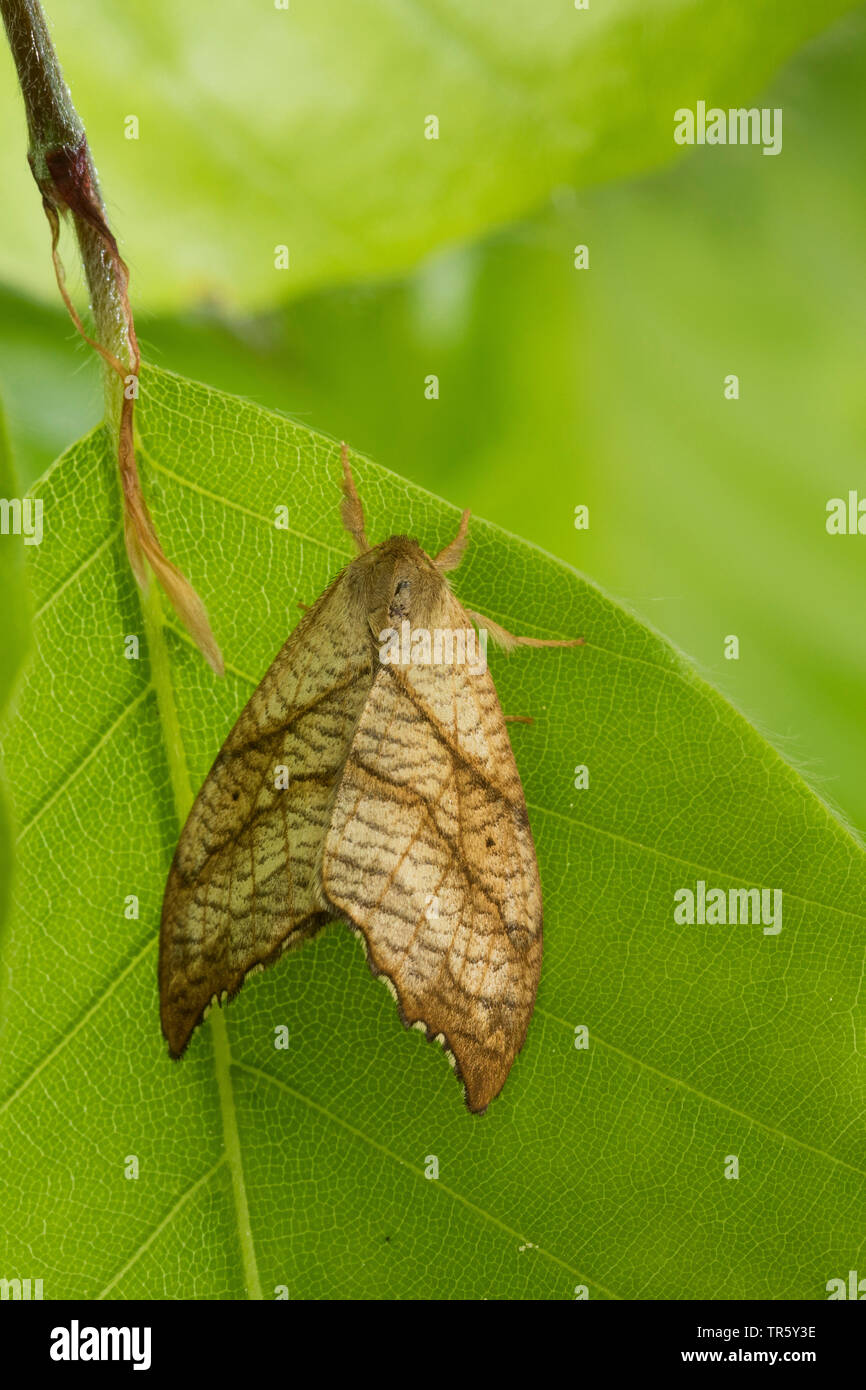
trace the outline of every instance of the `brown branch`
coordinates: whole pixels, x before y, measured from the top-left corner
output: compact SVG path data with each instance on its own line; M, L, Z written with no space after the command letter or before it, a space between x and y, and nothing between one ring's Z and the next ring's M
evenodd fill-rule
M107 421L115 439L122 491L125 541L131 567L142 589L148 585L148 567L155 573L178 615L215 671L223 675L223 660L212 633L203 604L179 568L168 559L160 545L141 487L134 447L134 413L141 362L128 290L129 272L109 226L85 132L62 74L39 0L0 0L0 7L23 94L28 127L28 158L51 230L51 253L59 291L77 330L103 359ZM59 247L61 218L71 215L90 293L96 336L88 334L68 292Z

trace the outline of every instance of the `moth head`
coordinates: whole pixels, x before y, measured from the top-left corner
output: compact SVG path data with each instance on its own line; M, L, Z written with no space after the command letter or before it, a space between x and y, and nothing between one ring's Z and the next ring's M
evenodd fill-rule
M415 540L404 536L395 536L375 547L354 562L364 569L365 602L371 629L376 633L385 628L399 625L403 620L416 621L430 610L435 596L440 593L445 580L431 559Z

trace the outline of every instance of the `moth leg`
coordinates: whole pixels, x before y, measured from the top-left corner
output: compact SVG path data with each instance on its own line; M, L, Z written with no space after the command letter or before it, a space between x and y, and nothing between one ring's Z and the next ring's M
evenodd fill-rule
M535 722L533 717L525 716L507 715L503 715L504 722L513 722L531 725Z
M485 628L495 643L507 651L517 646L544 647L571 647L584 644L585 639L581 637L573 639L542 639L512 634L499 624L471 609L467 609L468 616L477 624Z
M349 453L347 445L344 441L341 445L341 460L343 475L343 487L344 497L341 506L341 516L344 527L353 536L360 554L370 549L366 534L363 508L357 492L348 459Z
M303 612L307 612L311 611L312 605L307 604L302 601L297 601L297 607Z
M434 558L434 563L439 569L446 571L455 569L459 564L465 551L468 541L467 530L471 512L467 509L462 514L457 534L453 540Z

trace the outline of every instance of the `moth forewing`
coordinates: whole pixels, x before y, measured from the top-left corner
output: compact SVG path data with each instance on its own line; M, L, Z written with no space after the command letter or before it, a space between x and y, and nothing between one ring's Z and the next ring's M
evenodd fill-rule
M470 669L468 662L412 662L383 666L373 684L348 754L326 839L322 873L325 895L363 934L372 968L392 982L405 1024L423 1024L429 1037L441 1037L454 1057L470 1109L481 1112L501 1088L526 1035L540 975L542 947L541 895L535 856L520 780L490 672ZM420 605L412 605L411 620L417 630L464 631L469 619L440 576L434 593L425 582Z
M357 720L373 681L374 657L366 632L365 612L345 570L299 623L248 702L216 758L187 819L174 856L163 902L159 970L162 1028L173 1056L180 1056L211 1001L236 994L246 976L312 934L335 914L321 894L320 861L331 801Z

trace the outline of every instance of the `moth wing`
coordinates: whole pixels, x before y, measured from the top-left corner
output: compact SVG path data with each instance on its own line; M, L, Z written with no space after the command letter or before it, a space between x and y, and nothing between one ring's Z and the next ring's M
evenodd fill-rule
M500 1090L526 1035L540 975L542 951L542 904L537 865L521 783L493 682L486 669L474 674L464 664L381 666L349 750L325 843L322 872L325 894L363 935L371 968L391 981L405 1025L423 1025L429 1037L439 1037L452 1055L471 1110L481 1112ZM441 626L472 628L467 616L449 591L440 616Z
M160 941L159 976L162 1026L173 1056L180 1056L213 997L234 996L251 970L261 968L325 924L335 914L321 893L319 869L329 810L356 723L372 685L374 654L363 609L354 595L350 567L339 576L298 624L261 681L222 747L194 803L176 849L164 897ZM286 785L279 787L277 768L284 768Z

